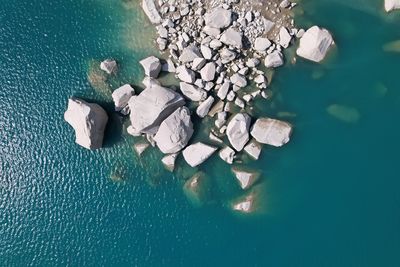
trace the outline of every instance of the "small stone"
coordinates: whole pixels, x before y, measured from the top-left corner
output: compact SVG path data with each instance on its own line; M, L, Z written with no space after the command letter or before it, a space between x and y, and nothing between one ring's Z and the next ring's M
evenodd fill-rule
M220 158L229 164L233 164L234 157L236 153L233 149L228 146L227 146L220 150L219 154Z
M196 111L197 115L202 118L203 118L207 115L210 110L211 107L214 102L214 97L210 96L207 99L199 105Z
M104 71L108 74L110 74L114 73L117 69L117 62L115 60L111 59L107 59L100 63L100 69Z

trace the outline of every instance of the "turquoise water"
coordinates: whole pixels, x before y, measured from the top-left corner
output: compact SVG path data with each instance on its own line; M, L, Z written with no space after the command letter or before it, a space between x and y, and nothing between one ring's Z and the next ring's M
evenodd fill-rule
M400 39L400 13L383 14L380 1L301 1L305 11L298 23L307 27L312 22L331 29L338 47L323 66L299 60L293 67L290 63L276 73L272 87L275 93L272 103L259 102L260 113L281 117L296 125L292 142L281 149L265 148L260 161L249 164L262 172L262 182L257 186L263 206L256 215L240 216L228 210L229 202L242 195L227 167L215 158L200 168L208 172L215 185L215 191L208 204L202 207L194 207L183 194L181 176L168 174L158 162L160 154L148 151L141 160L133 153L132 140L123 133L121 117L112 115L104 150L91 152L78 147L73 140L73 131L63 120L67 99L74 95L101 102L111 112L108 90L124 82L139 82L143 74L136 62L153 51L150 43L152 31L134 1L88 0L49 1L3 0L0 9L0 85L0 256L0 266L241 266L400 266L400 182L398 173L400 142L400 127L397 123L400 112L400 82L398 78L400 53L383 52L384 44ZM107 83L101 83L93 90L87 76L94 73L90 63L109 56L116 57L121 63L121 74ZM343 107L348 114L331 115L332 105Z

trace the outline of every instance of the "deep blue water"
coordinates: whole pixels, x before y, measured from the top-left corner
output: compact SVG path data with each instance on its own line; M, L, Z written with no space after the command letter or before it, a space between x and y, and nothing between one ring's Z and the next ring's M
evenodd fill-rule
M261 160L251 165L262 172L262 212L251 216L240 216L228 210L229 201L241 194L227 168L215 158L203 166L219 188L212 203L200 208L194 207L182 192L182 181L165 171L158 161L158 154L150 152L142 159L136 156L131 146L132 142L121 130L122 119L112 113L104 150L93 152L78 147L74 142L73 131L62 119L69 96L79 96L99 102L111 111L108 98L91 87L87 77L92 73L90 62L112 56L121 61L121 75L110 84L113 89L120 83L141 81L142 73L136 62L153 51L150 42L153 30L143 19L143 15L136 5L114 0L59 0L51 1L3 0L0 6L0 171L0 266L283 266L400 266L400 177L398 173L400 144L400 82L398 78L400 66L400 53L383 52L383 44L400 39L400 12L386 15L382 10L380 1L303 1L304 15L297 22L305 27L314 23L330 29L335 37L337 48L322 66L299 60L296 65L289 64L276 73L272 87L275 93L272 104L261 104L265 113L274 117L285 111L297 115L283 118L296 125L291 143L281 149L264 148ZM333 104L350 107L360 115L358 120L349 122L343 121L329 114L326 109ZM124 182L114 182L109 176L116 171L124 175Z

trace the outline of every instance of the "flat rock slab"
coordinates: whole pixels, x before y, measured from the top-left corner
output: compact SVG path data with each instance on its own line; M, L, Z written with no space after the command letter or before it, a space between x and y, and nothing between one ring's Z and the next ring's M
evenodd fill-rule
M290 137L292 132L292 127L289 123L278 120L267 118L259 118L252 127L251 134L255 139L258 143L266 144L277 147L281 147L290 141Z

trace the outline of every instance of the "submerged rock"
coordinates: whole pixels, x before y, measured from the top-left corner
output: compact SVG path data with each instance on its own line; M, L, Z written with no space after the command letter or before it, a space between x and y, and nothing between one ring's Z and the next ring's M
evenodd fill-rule
M133 95L134 95L135 91L129 84L125 84L117 89L112 93L112 97L115 105L115 109L116 111L120 111L124 109L128 104L129 101Z
M396 9L400 9L400 0L385 0L385 4L384 4L386 12L389 12Z
M154 138L155 141L160 150L165 154L177 153L183 149L188 143L194 132L192 123L190 115L190 110L186 107L180 107L161 123L157 133Z
M254 159L257 160L258 160L261 153L262 147L263 146L254 140L251 141L251 142L244 147L244 151L250 156Z
M241 187L241 188L245 190L249 188L258 180L260 174L252 172L240 169L236 167L233 167L232 170Z
M175 164L178 154L172 154L164 156L161 160L165 167L168 171L173 172L175 168Z
M205 144L200 142L194 144L189 146L185 149L183 151L183 156L186 161L191 167L195 167L201 164L207 160L217 149L217 148Z
M251 134L259 143L271 145L276 147L280 147L289 142L292 131L292 127L289 123L278 120L267 118L259 118L252 127Z
M329 49L334 43L333 39L330 33L325 29L321 28L317 26L313 26L305 32L301 38L299 47L296 52L298 56L302 57L311 61L318 62L322 61L325 57Z
M206 174L202 172L199 172L195 174L184 184L184 191L189 200L196 206L200 206L204 204L210 199L211 191L211 186L210 179Z
M145 142L141 142L139 143L135 143L134 145L134 149L139 156L141 156L144 152L150 145L150 144Z
M227 146L220 150L219 154L220 158L229 164L233 164L233 161L236 153L233 149L228 146Z
M135 132L155 134L162 121L178 108L184 105L185 101L181 95L172 90L155 84L151 85L153 86L147 88L143 91L129 103L131 112L130 117L132 127Z
M334 105L330 105L327 109L328 114L329 114L339 120L349 123L353 123L357 122L360 118L360 114L358 110L356 108L352 107L344 106L345 105L332 104Z
M108 74L111 74L116 72L117 68L117 62L115 60L111 59L107 59L100 63L100 69L104 71Z
M108 120L108 116L104 109L100 105L93 103L89 103L79 99L71 98L68 102L68 106L67 110L64 114L65 121L73 127L75 131L76 139L76 143L83 147L91 150L101 148L103 143L104 133Z
M244 113L239 113L234 116L229 123L227 127L227 133L228 139L236 151L241 151L249 140L249 130L251 121L251 117L248 114Z

